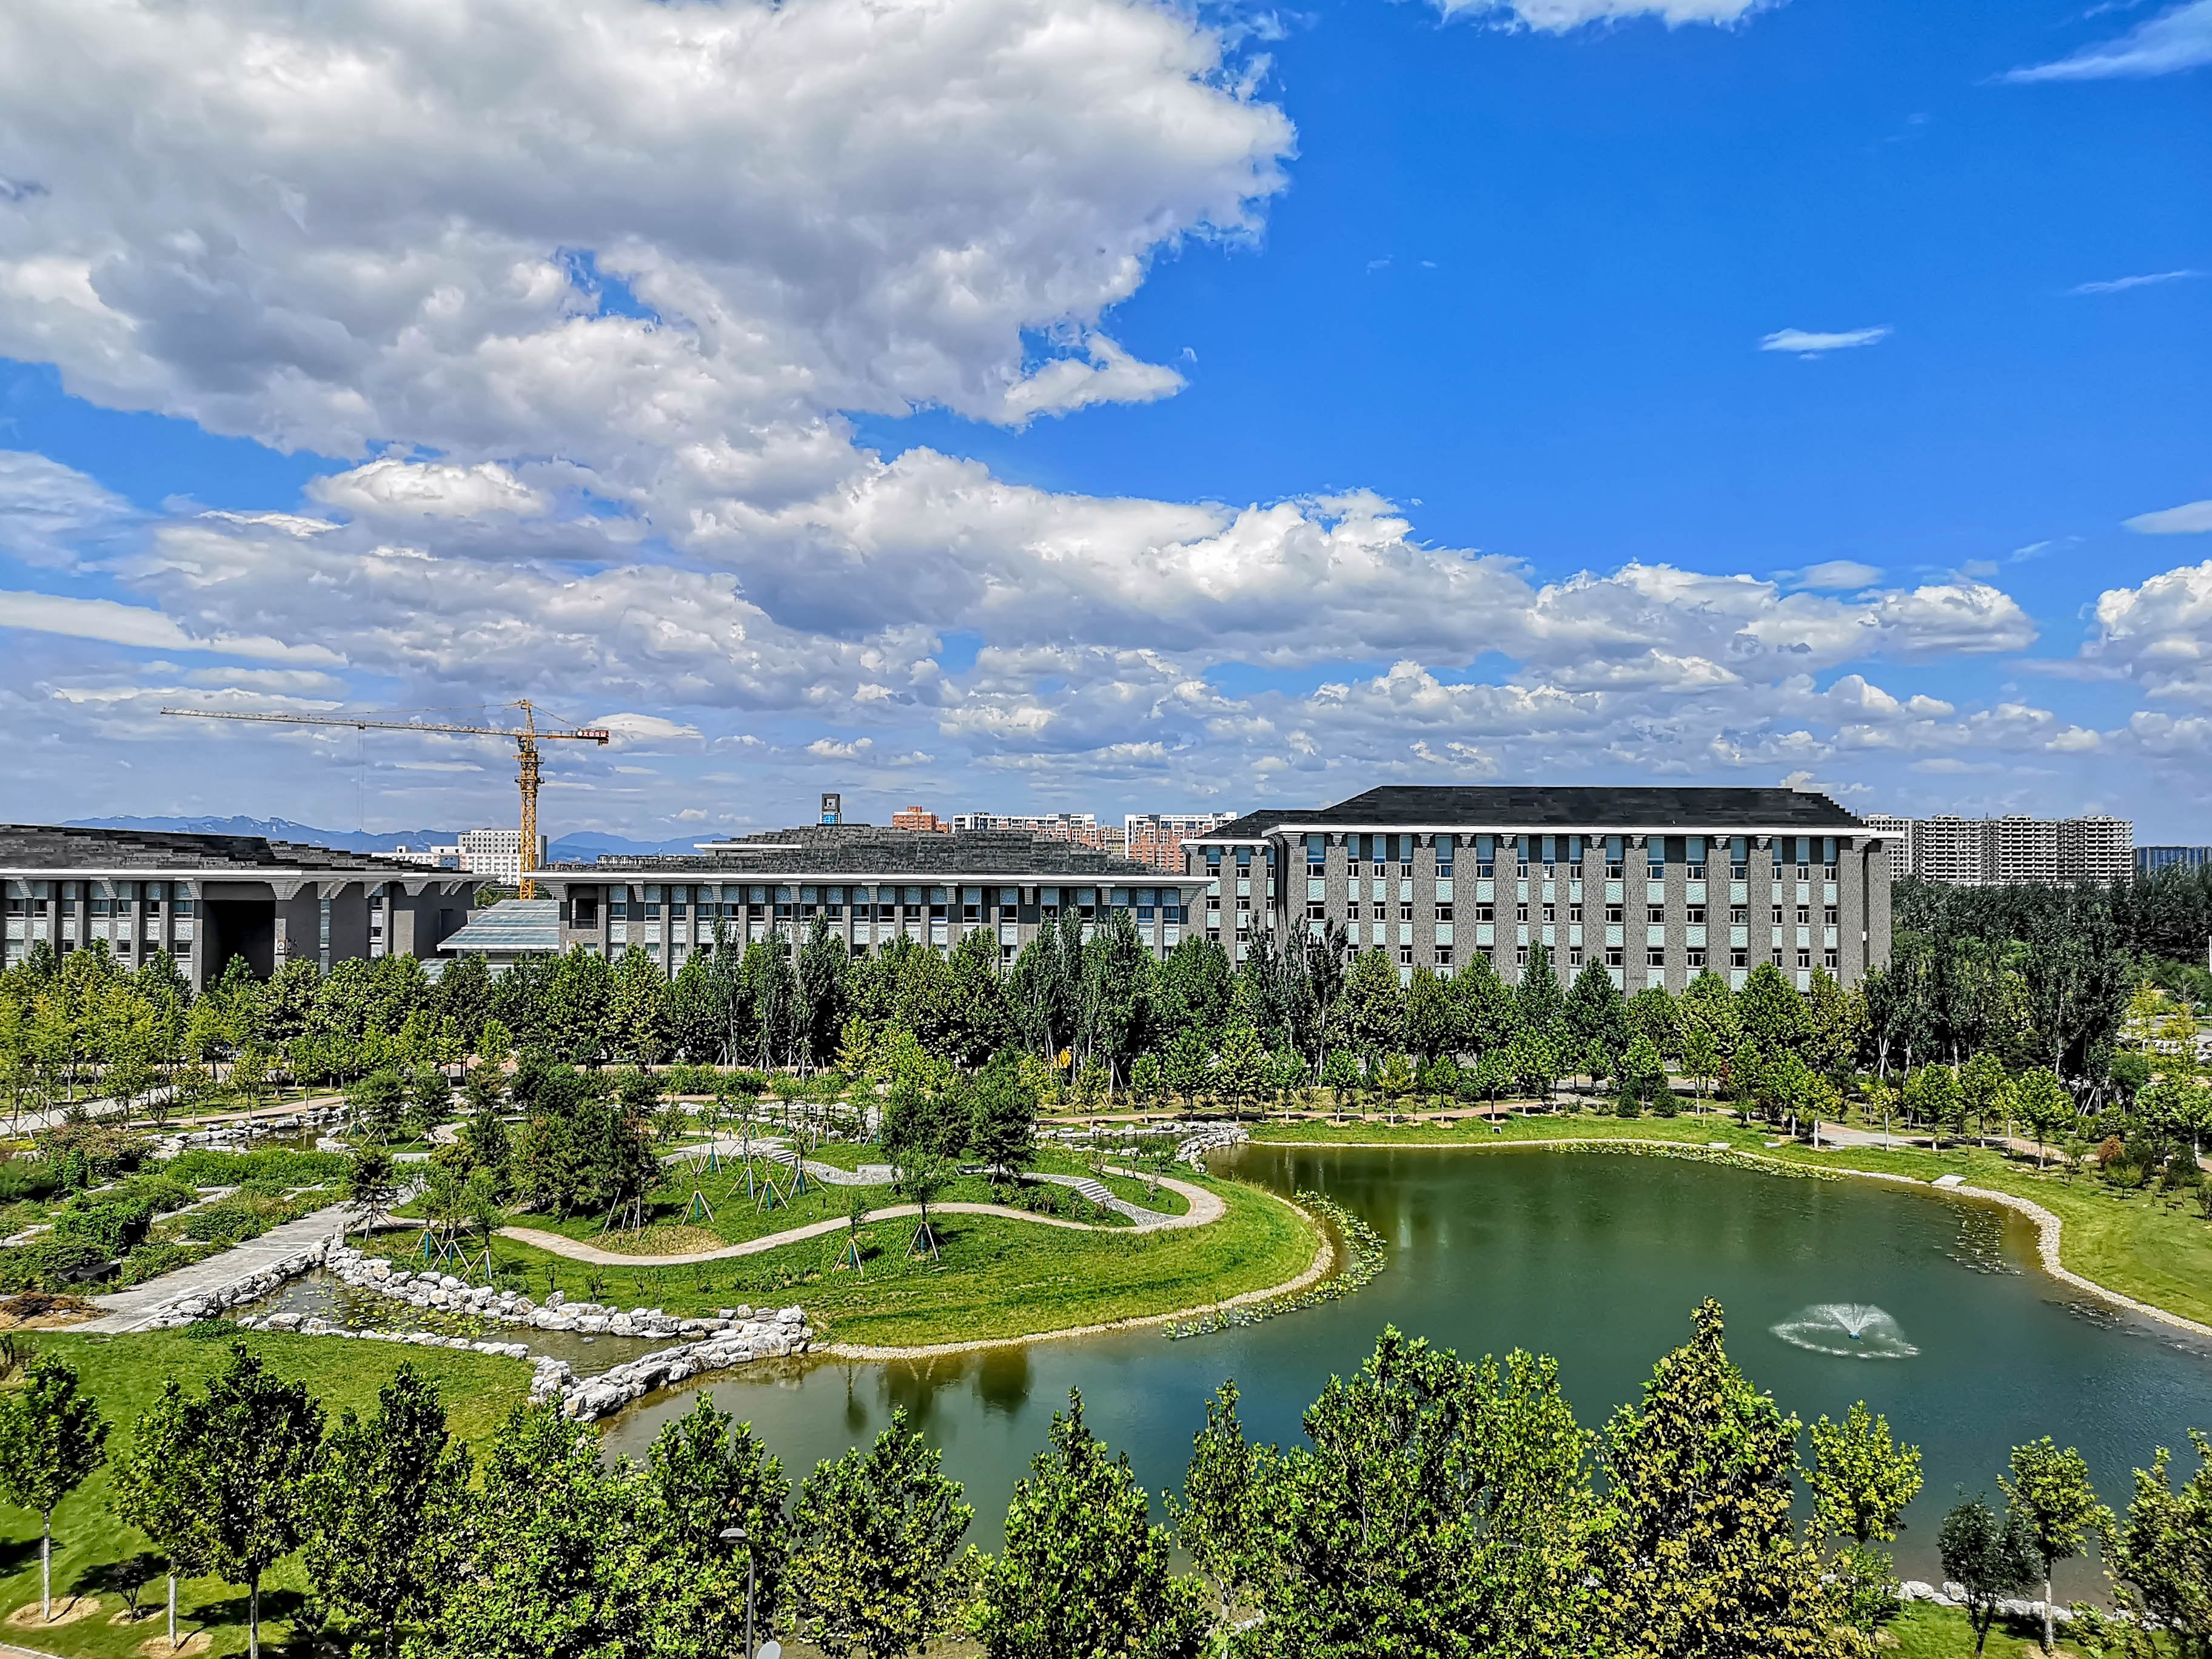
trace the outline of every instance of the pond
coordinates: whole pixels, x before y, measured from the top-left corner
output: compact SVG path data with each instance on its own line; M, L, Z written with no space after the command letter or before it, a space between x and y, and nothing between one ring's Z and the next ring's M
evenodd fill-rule
M1726 1306L1730 1355L1790 1413L1838 1417L1862 1397L1924 1451L1926 1485L1895 1550L1907 1576L1936 1577L1935 1524L1961 1489L1990 1494L2011 1445L2047 1433L2082 1449L2108 1502L2125 1503L2130 1468L2171 1445L2188 1471L2187 1428L2212 1428L2212 1346L2092 1303L2039 1271L2032 1226L2009 1210L1863 1180L1790 1180L1720 1165L1620 1154L1249 1146L1212 1165L1279 1192L1315 1189L1364 1217L1388 1242L1388 1268L1358 1295L1253 1327L1172 1342L1157 1328L898 1364L817 1363L776 1376L713 1383L717 1405L750 1422L794 1476L880 1431L895 1405L908 1407L977 1507L976 1542L995 1547L1006 1498L1073 1385L1082 1388L1091 1423L1155 1496L1179 1483L1208 1393L1226 1376L1237 1380L1248 1434L1288 1443L1328 1376L1356 1370L1386 1322L1470 1356L1520 1346L1555 1355L1580 1421L1590 1428L1634 1394L1660 1354L1687 1336L1691 1309L1709 1294ZM639 1455L660 1423L691 1405L688 1394L647 1401L610 1429L614 1448Z

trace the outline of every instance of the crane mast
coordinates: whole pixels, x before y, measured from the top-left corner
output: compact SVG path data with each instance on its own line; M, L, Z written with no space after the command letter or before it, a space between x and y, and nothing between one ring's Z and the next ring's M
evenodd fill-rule
M529 872L538 859L538 798L543 775L539 742L546 740L580 740L606 745L612 734L604 727L538 728L533 704L525 698L507 706L520 709L523 718L522 728L390 720L369 715L317 715L275 711L226 711L164 708L160 712L164 715L284 725L317 726L501 738L517 744L519 787L520 794L520 896L526 899L536 896L535 883Z

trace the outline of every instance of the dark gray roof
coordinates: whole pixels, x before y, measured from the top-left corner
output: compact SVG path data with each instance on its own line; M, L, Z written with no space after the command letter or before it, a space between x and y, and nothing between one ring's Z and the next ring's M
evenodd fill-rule
M1306 821L1313 817L1315 809L1260 808L1250 811L1230 823L1206 832L1203 836L1185 837L1185 841L1257 841L1265 838L1276 825L1286 820Z
M1302 812L1276 809L1255 812L1200 840L1252 838L1282 823L1355 827L1442 824L1516 830L1585 830L1615 826L1654 827L1678 825L1687 830L1766 830L1850 831L1863 830L1863 821L1822 793L1772 787L1476 786L1384 786L1330 806Z
M0 826L0 867L21 869L142 869L151 871L252 872L257 870L312 868L431 877L453 873L426 870L394 860L303 844L242 836L9 824Z
M722 843L691 855L602 855L593 863L563 863L544 867L538 874L580 878L596 873L632 873L770 879L783 876L883 875L1076 878L1159 882L1168 877L1158 868L1076 843L1006 830L908 831L868 825L845 824L766 832Z

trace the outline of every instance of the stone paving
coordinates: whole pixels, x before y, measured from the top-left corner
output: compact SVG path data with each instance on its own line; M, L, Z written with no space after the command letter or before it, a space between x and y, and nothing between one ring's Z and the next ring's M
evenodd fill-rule
M325 1207L219 1253L123 1291L88 1298L104 1311L99 1319L71 1328L94 1333L120 1333L139 1328L157 1308L195 1293L219 1289L317 1245L342 1227L349 1206L343 1203Z

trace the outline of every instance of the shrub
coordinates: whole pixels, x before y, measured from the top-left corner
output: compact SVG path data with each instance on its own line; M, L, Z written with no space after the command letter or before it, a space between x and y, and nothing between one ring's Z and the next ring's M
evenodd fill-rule
M349 1166L344 1154L270 1148L243 1152L199 1150L183 1152L164 1165L161 1173L173 1180L195 1187L242 1186L252 1182L270 1181L287 1188L330 1184L343 1178Z
M51 1161L26 1158L11 1158L0 1164L0 1203L43 1200L60 1190L59 1173Z

